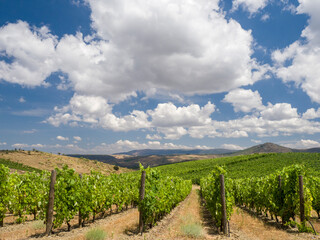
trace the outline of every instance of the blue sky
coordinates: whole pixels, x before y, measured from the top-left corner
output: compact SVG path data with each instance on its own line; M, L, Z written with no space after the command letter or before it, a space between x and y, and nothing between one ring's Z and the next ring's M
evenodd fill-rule
M38 149L46 152L108 154L135 149L202 148L217 148L240 149L266 142L274 142L288 147L303 148L320 147L320 15L320 2L312 0L289 1L261 0L130 0L47 0L0 0L0 149Z

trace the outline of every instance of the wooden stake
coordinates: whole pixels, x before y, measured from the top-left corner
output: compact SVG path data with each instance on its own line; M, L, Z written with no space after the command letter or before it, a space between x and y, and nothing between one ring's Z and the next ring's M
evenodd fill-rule
M139 198L140 202L144 199L145 193L145 185L146 173L147 172L143 171L142 170L141 179L140 193ZM142 210L140 208L139 210L139 231L141 234L142 235L144 229L143 214Z
M225 190L224 175L222 174L219 176L220 180L220 186L221 200L222 210L221 208L222 215L221 224L223 233L226 234L227 234L227 220L226 207L225 194Z
M82 226L82 220L81 209L79 209L79 220L78 218L79 228L83 227ZM82 174L79 174L80 179L80 183L82 180Z
M302 224L305 220L305 215L304 198L303 181L303 176L299 176L299 187L300 203L300 220Z
M54 198L54 187L56 180L56 171L54 170L52 170L51 175L50 189L49 196L49 200L47 212L46 226L46 230L45 234L49 236L51 233L52 228L53 224L53 216Z

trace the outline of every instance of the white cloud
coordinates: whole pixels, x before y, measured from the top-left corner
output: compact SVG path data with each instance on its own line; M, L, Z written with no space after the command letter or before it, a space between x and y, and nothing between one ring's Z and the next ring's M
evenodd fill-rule
M19 100L20 103L25 103L27 101L23 98L25 97L20 97Z
M232 144L225 144L221 145L221 148L232 150L243 150L244 148L240 146Z
M153 140L161 140L162 138L162 137L156 134L152 135L148 134L146 135L146 139Z
M168 139L175 140L179 139L183 136L187 134L188 132L184 127L180 126L178 127L158 127L157 130L161 133L165 135L165 137L163 138Z
M284 144L284 146L291 148L300 149L317 148L319 148L320 147L320 143L318 141L307 139L301 139L301 140L294 143L292 143Z
M269 0L233 0L232 5L232 11L233 11L237 10L240 6L245 10L249 12L250 14L254 14L255 13L262 9L268 4Z
M27 22L19 21L16 23L10 23L0 28L0 54L10 57L14 59L12 63L7 63L4 61L0 61L0 78L9 82L27 86L32 86L47 85L44 81L51 73L56 71L57 67L55 63L55 47L57 43L56 37L51 35L48 28L46 26L31 29Z
M320 83L319 79L320 73L320 18L319 14L320 8L320 2L311 0L299 0L299 5L297 8L297 14L307 14L311 17L308 22L308 26L303 30L301 36L303 40L299 40L293 43L284 49L274 51L273 56L274 61L277 67L276 72L277 76L285 82L293 82L305 91L313 101L320 103Z
M5 142L0 142L0 146L3 146L8 144Z
M17 143L10 146L13 146L11 147L18 148L22 148L20 149L27 148L42 148L46 147L46 145L40 144L29 144L31 145L22 143Z
M73 140L80 141L83 139L79 136L74 136L73 138L75 139Z
M181 95L216 93L230 90L245 85L251 84L264 77L264 68L251 58L253 41L251 31L244 30L239 23L232 19L225 19L224 13L219 9L218 0L160 1L155 0L147 1L136 0L128 1L122 0L116 1L86 0L92 11L91 18L93 27L97 33L90 36L84 36L80 33L73 35L65 35L60 39L52 35L46 25L40 28L30 27L27 22L10 23L0 28L0 53L13 58L13 63L0 62L0 78L8 82L31 86L49 85L45 81L50 74L58 71L68 78L60 78L61 82L57 87L62 90L71 86L78 95L105 97L110 102L122 101L130 96L136 96L138 91L145 92L153 88L163 92L181 101Z
M211 149L210 147L206 146L199 145L195 146L189 146L171 143L161 143L158 141L149 141L145 143L141 143L136 141L124 140L120 140L116 142L109 144L104 143L95 147L91 149L90 148L90 152L95 153L116 153L133 150L142 149Z
M215 110L215 105L210 102L208 102L205 106L201 107L197 104L193 104L185 107L177 107L172 103L166 103L158 104L157 108L153 110L148 110L147 112L151 117L153 126L162 127L185 126L185 127L190 126L194 126L208 124L212 121L211 120L210 116Z
M70 101L69 105L65 106L61 108L55 108L56 114L48 118L46 121L47 122L57 127L63 124L77 125L78 123L82 123L94 126L98 126L106 129L110 129L116 131L126 131L133 130L150 127L150 123L147 118L149 117L145 112L134 110L128 115L121 117L115 116L112 112L112 105L108 104L107 100L105 98L96 96L87 96L75 94Z
M255 109L260 110L264 109L264 107L262 103L262 99L258 91L247 90L243 89L237 89L232 91L231 91L227 94L223 100L225 102L231 103L233 105L234 109L237 113L239 111L246 112L250 112Z
M270 15L269 14L265 14L261 16L261 21L265 22L270 19Z
M37 117L41 117L48 114L50 110L41 108L35 108L37 109L32 109L20 111L12 112L13 115L22 116Z
M268 107L262 111L261 112L261 117L266 120L270 120L274 121L291 119L299 117L297 112L297 108L293 108L292 109L291 104L285 103L278 103L274 105L273 105L269 103Z
M62 141L67 141L70 139L68 137L58 136L57 135L56 139Z
M303 115L303 118L306 119L313 119L320 118L320 109L319 107L317 111L313 108L308 109Z

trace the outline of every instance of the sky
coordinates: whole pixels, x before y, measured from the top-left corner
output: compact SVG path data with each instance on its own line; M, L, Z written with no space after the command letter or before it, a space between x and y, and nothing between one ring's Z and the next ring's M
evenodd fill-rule
M223 148L236 150L267 142L271 142L294 148L305 148L320 147L320 1L309 0L78 0L0 0L0 149L33 149L56 153L109 154L137 149L200 149Z

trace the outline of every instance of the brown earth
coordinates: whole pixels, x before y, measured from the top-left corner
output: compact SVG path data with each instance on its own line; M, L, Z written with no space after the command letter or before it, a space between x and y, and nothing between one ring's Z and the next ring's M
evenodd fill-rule
M16 151L6 153L6 151L0 151L0 158L16 162L39 169L44 170L52 170L55 168L61 168L65 165L67 165L71 168L75 169L76 172L81 173L90 173L91 170L99 171L104 174L117 173L133 171L128 169L120 167L118 171L114 170L114 165L112 165L92 160L81 158L76 158L62 155L58 155L44 152L36 151L27 151L22 150Z
M210 215L199 198L198 191L198 187L194 186L191 194L168 215L155 226L151 229L147 230L142 236L137 232L139 214L136 208L130 209L117 214L110 215L93 223L88 224L83 229L76 226L77 216L73 221L73 229L67 233L65 225L61 229L55 230L55 234L48 237L42 237L42 234L45 230L45 226L40 221L33 221L18 225L7 225L3 228L0 228L0 240L34 239L85 240L85 236L87 232L95 228L101 229L107 233L107 239L126 240L156 240L170 240L179 239L183 240L200 239L233 240L299 240L320 239L320 237L312 234L299 233L294 229L285 230L268 220L264 219L260 216L256 216L246 211L236 207L230 221L230 237L222 235L215 226ZM189 236L184 229L189 229L193 226L200 226L196 232L198 237ZM317 220L313 219L316 228L319 227Z

